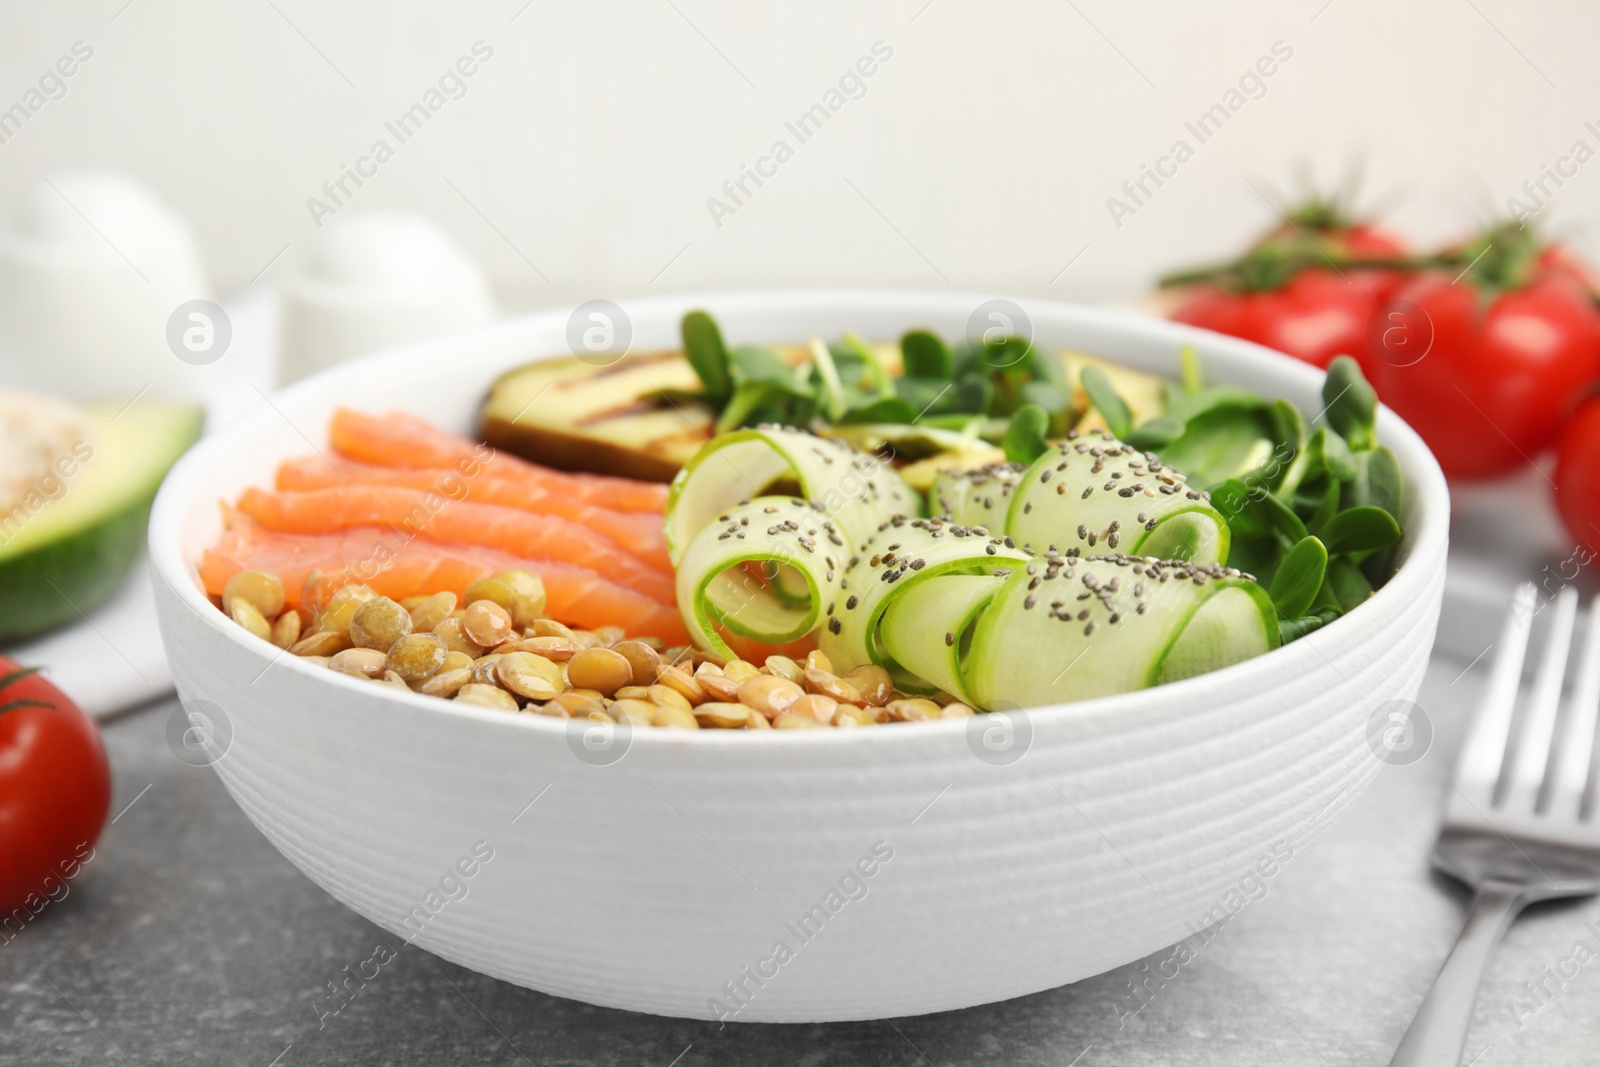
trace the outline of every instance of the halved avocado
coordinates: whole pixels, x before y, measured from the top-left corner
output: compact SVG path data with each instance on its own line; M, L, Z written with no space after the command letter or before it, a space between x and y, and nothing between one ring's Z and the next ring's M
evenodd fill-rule
M577 357L541 361L504 373L492 386L480 430L483 440L492 446L548 467L668 482L714 433L715 414L705 405L688 399L659 400L662 390L692 394L702 387L697 375L679 350L632 354L603 367ZM805 345L773 345L771 349L793 367L811 357Z
M28 491L20 500L0 507L0 642L26 638L74 620L101 604L114 592L143 547L150 505L166 472L200 434L204 413L196 407L139 399L125 409L122 402L87 405L84 411L93 430L88 441L57 461L51 484Z
M491 446L556 469L595 472L663 482L668 482L713 432L714 414L705 405L682 399L663 405L652 399L664 389L688 392L699 389L699 381L689 363L676 351L627 356L611 366L596 366L577 358L541 361L505 373L493 384L481 426L481 436Z

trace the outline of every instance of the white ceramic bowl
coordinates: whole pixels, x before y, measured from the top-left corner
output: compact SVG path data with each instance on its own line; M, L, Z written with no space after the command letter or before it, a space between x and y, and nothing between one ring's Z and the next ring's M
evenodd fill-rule
M956 1009L1059 986L1157 952L1230 913L1311 844L1379 769L1368 728L1384 702L1413 698L1431 651L1444 577L1449 496L1437 465L1418 437L1385 409L1379 429L1407 476L1407 537L1398 574L1357 612L1277 652L1209 675L1109 699L1031 710L1006 724L985 719L802 734L638 731L603 749L559 720L475 709L343 678L280 655L227 620L200 592L192 562L218 532L217 501L269 480L277 460L321 443L334 405L406 409L465 432L497 372L565 347L566 314L552 313L338 367L287 389L247 418L206 439L170 474L155 506L150 536L161 629L181 694L216 705L215 768L237 802L274 845L326 891L375 923L445 958L518 984L596 1004L667 1015L759 1021L849 1020ZM706 306L732 338L786 340L851 331L887 338L917 324L959 336L982 297L958 294L822 290L713 294L629 302L635 351L674 345L681 313ZM1182 343L1196 345L1208 375L1320 410L1318 371L1250 344L1173 324L1058 303L1022 300L1037 338L1171 375Z

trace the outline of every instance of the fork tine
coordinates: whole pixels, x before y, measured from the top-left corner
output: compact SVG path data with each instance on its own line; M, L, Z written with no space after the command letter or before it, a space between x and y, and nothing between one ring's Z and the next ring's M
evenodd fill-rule
M1572 700L1564 723L1547 785L1548 812L1552 818L1575 822L1580 819L1595 741L1597 720L1600 716L1600 597L1589 605L1584 641L1580 649Z
M1503 763L1536 601L1535 586L1525 581L1518 587L1499 639L1499 650L1494 661L1479 710L1472 723L1457 764L1454 784L1464 792L1476 792L1486 805L1490 802Z
M1546 771L1576 614L1578 596L1576 589L1568 587L1558 595L1525 715L1520 738L1510 759L1504 786L1504 806L1515 811L1534 812Z

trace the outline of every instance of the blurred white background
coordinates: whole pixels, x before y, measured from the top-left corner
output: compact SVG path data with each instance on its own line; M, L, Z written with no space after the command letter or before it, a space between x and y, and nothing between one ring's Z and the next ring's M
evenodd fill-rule
M1503 0L1281 0L1223 4L921 0L768 4L681 0L310 3L306 0L99 0L68 5L10 5L0 20L0 110L12 107L80 40L94 51L64 87L0 143L0 202L7 210L39 176L62 167L111 166L137 174L195 225L220 295L273 282L316 229L307 201L384 139L395 153L346 200L353 207L405 206L433 216L485 266L508 309L712 286L855 283L953 287L1088 299L1130 297L1163 269L1229 254L1275 217L1262 195L1288 191L1300 166L1329 184L1364 162L1363 198L1424 244L1488 219L1581 139L1600 150L1594 44L1600 37L1600 8L1573 0L1532 5ZM1600 162L1559 188L1540 219L1594 253ZM480 40L494 54L405 144L385 129ZM880 40L893 54L806 144L785 129ZM1280 40L1293 54L1206 144L1185 129ZM1196 152L1136 213L1115 223L1106 201L1183 138ZM706 203L782 138L795 153L718 227Z

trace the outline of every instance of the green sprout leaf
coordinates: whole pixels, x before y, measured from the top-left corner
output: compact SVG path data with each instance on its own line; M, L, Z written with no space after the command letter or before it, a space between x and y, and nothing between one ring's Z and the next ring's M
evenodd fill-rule
M1210 490L1213 505L1223 514L1231 530L1243 538L1254 538L1282 535L1292 544L1305 539L1308 534L1306 526L1291 508L1261 485L1237 478L1226 481Z
M882 424L904 425L913 423L917 417L917 410L904 399L897 397L878 397L848 409L835 422L844 425Z
M941 337L925 329L910 330L901 337L900 345L905 376L951 380L954 372L954 358L952 352Z
M1403 534L1394 517L1381 508L1370 506L1359 506L1339 511L1323 528L1321 536L1330 553L1338 554L1371 551L1387 547L1398 542Z
M1318 464L1339 482L1351 482L1357 477L1358 470L1355 456L1342 437L1325 427L1319 427L1311 436L1307 444L1310 463L1314 466Z
M1182 421L1166 415L1161 415L1148 420L1136 427L1124 438L1124 442L1135 448L1146 451L1155 451L1172 442L1182 435L1186 427Z
M1058 353L1038 346L1031 346L1030 353L1029 368L1035 381L1049 384L1057 390L1065 397L1071 394L1071 385L1066 368Z
M1324 580L1328 564L1328 552L1323 543L1313 536L1307 536L1294 545L1280 563L1270 585L1269 594L1281 617L1289 620L1302 616L1310 609Z
M1326 588L1342 610L1348 612L1373 595L1374 590L1359 566L1348 558L1341 556L1330 561L1326 581Z
M740 427L773 398L775 390L770 383L761 381L745 381L736 385L717 418L714 428L718 434Z
M1180 378L1183 391L1190 395L1198 394L1204 386L1197 352L1193 345L1184 345L1180 351L1180 361L1181 365Z
M1384 445L1355 454L1353 460L1355 473L1345 490L1342 502L1346 507L1363 506L1379 507L1396 517L1401 514L1403 477L1394 454Z
M694 310L684 316L680 328L685 355L704 386L706 398L716 405L724 404L732 396L733 387L729 366L729 357L719 329L714 319L706 311Z
M1003 448L1008 461L1030 464L1050 448L1047 434L1050 418L1045 409L1033 404L1025 404L1013 414L1003 439Z
M1294 511L1303 517L1308 530L1321 534L1326 526L1339 511L1340 485L1326 474L1320 474L1317 478L1301 485L1294 496Z
M769 383L799 395L809 395L796 377L795 370L768 348L752 345L742 345L728 353L728 364L731 376L736 383L742 381L759 381Z
M813 337L810 346L819 383L818 396L819 405L825 416L831 421L837 421L844 413L845 405L842 386L837 367L828 346L819 338Z
M981 375L973 373L959 377L949 395L949 410L976 415L988 414L994 399L995 390L991 380Z
M1279 626L1281 643L1287 644L1328 624L1340 616L1340 611L1330 608L1322 611L1315 615L1280 621Z
M1348 443L1352 451L1359 452L1375 447L1374 429L1377 406L1377 395L1364 377L1356 361L1348 356L1338 356L1330 363L1323 387L1323 397L1328 425Z
M893 395L895 391L894 380L876 353L859 335L852 333L844 333L843 340L849 350L862 360L868 372L868 376L879 394L887 396Z
M1099 368L1090 366L1083 369L1080 376L1080 381L1091 403L1101 414L1114 437L1122 441L1133 430L1132 417L1127 405L1117 393L1105 375Z

